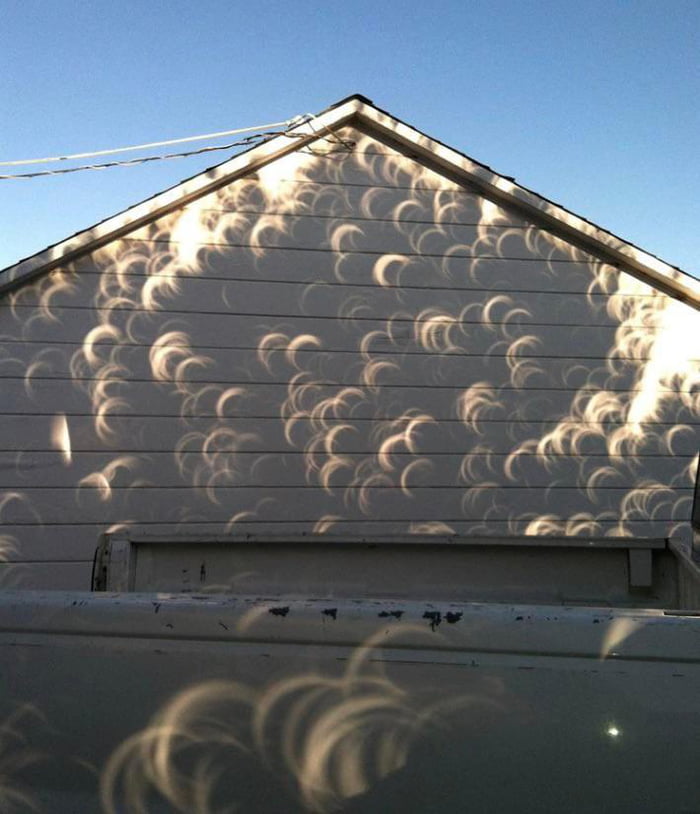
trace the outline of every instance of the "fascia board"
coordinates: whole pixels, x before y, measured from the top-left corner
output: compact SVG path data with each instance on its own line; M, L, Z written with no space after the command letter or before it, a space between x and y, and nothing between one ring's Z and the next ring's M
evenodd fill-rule
M0 272L0 293L27 279L50 270L102 245L263 165L295 150L356 117L378 132L408 147L421 158L447 171L491 197L517 209L568 239L614 264L618 264L669 294L700 310L700 282L690 276L623 240L435 140L356 97L328 109L312 119L237 156L30 257Z
M0 294L31 278L49 271L105 244L163 215L232 181L325 135L326 131L342 125L355 115L360 104L355 98L334 108L331 108L315 117L281 134L134 206L0 271Z
M602 256L613 264L619 264L671 295L696 308L700 308L700 281L570 212L444 145L372 106L358 102L358 115L381 133L410 146L417 155L462 178L488 196L515 207L537 222L543 223L564 237L572 240L583 248Z

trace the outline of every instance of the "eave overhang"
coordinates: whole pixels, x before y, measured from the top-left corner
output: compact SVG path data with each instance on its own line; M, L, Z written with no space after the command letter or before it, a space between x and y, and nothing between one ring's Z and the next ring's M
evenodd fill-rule
M433 139L378 108L363 96L355 95L334 105L315 117L100 223L0 271L0 294L52 269L70 262L143 225L279 158L351 122L389 138L418 159L443 171L455 180L471 187L507 207L514 208L529 219L606 262L615 265L687 304L700 310L700 281L585 219L542 197L463 154Z

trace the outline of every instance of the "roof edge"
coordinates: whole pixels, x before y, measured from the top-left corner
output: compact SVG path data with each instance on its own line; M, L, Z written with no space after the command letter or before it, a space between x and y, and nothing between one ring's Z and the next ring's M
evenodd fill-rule
M356 115L362 97L358 94L287 130L155 195L12 265L0 270L0 295L28 280L74 260L81 255L99 248L112 240L226 184L266 163L281 157L318 138L320 132L343 125Z
M380 133L410 148L413 153L468 183L489 197L518 210L576 245L641 278L668 294L700 310L700 282L690 275L530 190L484 165L423 133L377 107L364 95L354 94L341 100L314 117L101 222L0 271L0 294L27 280L87 253L160 216L233 180L237 177L290 152L318 137L320 131L339 127L356 117L370 125Z
M382 133L404 143L409 142L417 153L443 169L467 178L468 182L487 195L530 216L590 252L606 257L610 262L647 279L670 295L700 310L700 280L560 206L467 156L415 129L375 106L359 102L358 116L370 122Z

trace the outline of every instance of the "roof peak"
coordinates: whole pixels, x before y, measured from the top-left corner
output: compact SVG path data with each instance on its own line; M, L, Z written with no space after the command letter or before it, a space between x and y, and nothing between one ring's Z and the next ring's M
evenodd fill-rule
M336 108L348 102L353 101L359 101L365 104L374 105L376 104L372 100L362 94L358 93L354 93L338 101L326 109L331 109Z
M0 271L0 293L20 283L94 249L142 225L239 177L302 147L319 137L320 130L330 131L359 120L378 134L404 146L413 155L477 190L486 197L513 208L569 241L609 263L621 267L674 297L700 309L700 281L594 224L515 182L512 178L496 173L487 166L419 131L390 113L378 108L364 95L356 93L342 99L320 113L259 144L104 221L36 254Z

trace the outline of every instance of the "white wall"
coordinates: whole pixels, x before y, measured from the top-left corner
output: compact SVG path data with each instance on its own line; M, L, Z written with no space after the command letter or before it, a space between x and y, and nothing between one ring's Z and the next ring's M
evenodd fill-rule
M5 559L1 584L30 587L87 588L98 533L117 524L134 524L147 531L366 534L453 532L460 534L590 534L662 536L681 533L689 518L700 433L700 327L697 312L397 152L371 135L345 129L353 147L323 139L4 297L0 309L0 411L0 518Z

